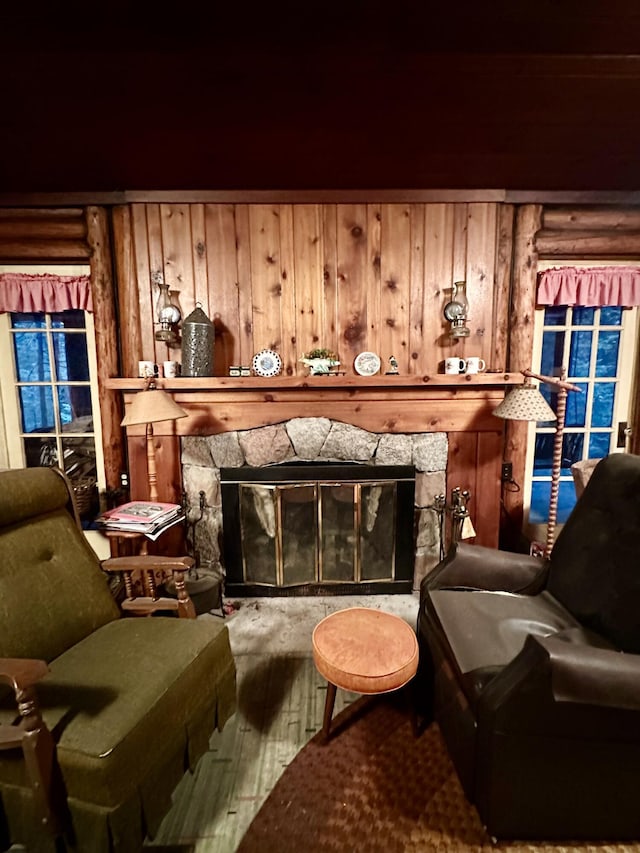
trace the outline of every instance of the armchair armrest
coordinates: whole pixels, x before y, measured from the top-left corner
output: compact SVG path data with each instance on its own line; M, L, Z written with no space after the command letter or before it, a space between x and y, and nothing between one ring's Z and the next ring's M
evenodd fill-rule
M55 762L55 744L52 736L42 718L38 704L35 686L50 670L45 661L33 659L0 658L0 681L9 684L14 691L20 716L20 724L0 725L0 750L22 748L27 773L33 792L34 801L42 822L55 837L61 832L66 822L64 801L61 795L61 787L57 778L57 766Z
M9 684L16 694L34 685L48 673L49 669L45 661L34 659L10 658L0 658L0 681Z
M544 588L548 569L548 561L530 555L508 552L482 546L459 542L451 547L445 558L422 581L422 591L449 587L508 592L524 594L534 594Z
M179 557L150 555L112 557L102 561L102 567L106 572L122 574L124 580L126 597L122 604L122 610L138 615L148 615L153 612L170 610L177 611L181 618L196 618L196 610L185 586L185 575L195 564L194 558L186 556ZM171 572L176 589L177 599L157 596L154 571ZM146 596L135 596L133 592L132 572L139 571L142 575Z
M39 730L43 724L40 714L35 693L33 687L49 670L47 664L43 660L30 659L0 658L0 682L7 683L13 690L22 720L20 725L0 725L0 750L22 746L26 732Z
M193 558L186 556L177 557L153 555L139 555L135 556L113 557L103 560L101 564L103 569L108 572L117 572L139 570L144 571L155 570L184 572L188 571L194 566L195 562Z
M494 730L550 737L593 738L596 731L607 737L638 739L638 717L628 711L640 711L640 655L626 654L614 648L602 647L601 638L584 631L580 632L576 642L572 636L575 628L557 635L544 637L529 635L521 652L486 685L478 700L479 727L486 731Z
M567 642L561 636L537 637L537 642L548 652L551 668L551 684L554 699L559 702L568 702L640 711L640 655L626 654L616 649L600 648L588 644Z

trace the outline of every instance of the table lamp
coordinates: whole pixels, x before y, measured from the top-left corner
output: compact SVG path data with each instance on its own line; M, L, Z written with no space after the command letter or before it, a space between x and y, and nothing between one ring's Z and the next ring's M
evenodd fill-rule
M521 371L526 380L523 385L513 387L492 414L505 419L542 422L556 420L556 426L554 440L549 508L545 549L545 557L549 558L553 546L557 516L559 483L561 471L563 436L565 422L566 402L569 391L581 391L580 387L565 381L566 371L562 367L560 377L552 377L535 374L528 369ZM553 411L537 387L531 382L532 378L552 386L557 390L557 413Z
M137 394L121 422L121 426L146 425L147 473L149 489L149 500L158 502L156 460L153 433L153 424L162 421L175 420L188 416L187 412L177 404L169 394L162 390L156 388L154 382L150 380L145 390Z

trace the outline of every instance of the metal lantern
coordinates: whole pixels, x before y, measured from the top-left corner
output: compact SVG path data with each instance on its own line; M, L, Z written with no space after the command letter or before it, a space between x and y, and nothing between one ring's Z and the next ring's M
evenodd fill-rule
M467 323L469 304L466 292L466 281L458 281L453 284L453 299L444 306L444 314L446 319L451 322L450 337L455 340L456 339L467 337L471 334Z
M202 309L200 303L196 303L196 308L184 319L182 326L182 377L214 376L214 352L215 332L213 324Z
M156 339L164 342L169 346L178 343L178 335L176 329L181 317L180 309L172 302L168 283L158 281L159 294L156 307L157 321L160 325L160 329L155 334Z

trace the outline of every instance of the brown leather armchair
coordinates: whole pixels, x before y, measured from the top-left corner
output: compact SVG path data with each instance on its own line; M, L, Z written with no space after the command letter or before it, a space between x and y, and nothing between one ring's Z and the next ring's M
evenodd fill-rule
M18 842L31 852L59 850L62 837L76 853L139 852L145 836L152 836L169 807L173 788L206 750L214 727L221 728L235 709L235 668L226 625L214 619L197 619L181 578L192 561L188 558L137 557L109 559L104 567L114 571L169 571L174 574L178 599L162 599L153 594L133 600L132 584L125 578L129 614L151 613L154 617L131 615L123 618L108 586L108 577L80 529L70 486L62 473L46 467L0 472L0 850Z
M490 835L497 838L640 840L640 811L637 794L640 779L640 457L616 453L600 461L558 538L549 560L459 543L422 582L418 629L421 652L421 686L428 710L437 719L467 797L475 806Z

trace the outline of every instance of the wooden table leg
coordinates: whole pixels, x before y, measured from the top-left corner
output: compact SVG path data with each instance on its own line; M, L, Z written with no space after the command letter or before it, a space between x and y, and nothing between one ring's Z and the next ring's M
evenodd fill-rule
M336 685L332 684L331 682L327 682L327 692L325 704L323 723L323 737L326 742L329 739L331 723L335 700L337 689Z

